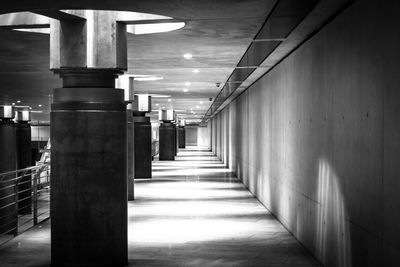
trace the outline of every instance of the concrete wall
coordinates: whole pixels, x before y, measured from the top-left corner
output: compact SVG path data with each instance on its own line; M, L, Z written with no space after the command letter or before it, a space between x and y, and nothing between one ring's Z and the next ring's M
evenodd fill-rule
M228 106L211 121L213 151L233 169L248 188L282 223L308 249L327 266L397 266L400 253L400 90L400 27L399 4L395 1L359 0L337 17L328 25Z
M211 149L211 127L207 126L208 127L198 127L198 131L197 144L199 147L207 149Z
M31 140L34 141L47 141L50 137L50 126L31 126Z
M189 146L197 146L198 136L198 127L196 126L186 126L185 129L185 133L186 145Z

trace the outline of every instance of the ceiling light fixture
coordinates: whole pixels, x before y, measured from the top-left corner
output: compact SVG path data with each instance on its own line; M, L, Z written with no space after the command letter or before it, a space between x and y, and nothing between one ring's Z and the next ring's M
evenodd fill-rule
M199 69L195 69L191 71L194 73L199 73L200 72Z
M199 107L200 106L196 106L197 110Z
M181 21L164 22L167 20L175 20L171 17L152 14L135 12L107 10L101 12L107 12L113 16L118 21L126 23L126 32L134 34L147 34L167 32L177 30L182 28L185 26L185 22ZM20 31L41 33L50 34L50 29L48 25L50 24L50 18L48 17L36 14L32 14L29 12L19 12L17 13L11 13L0 15L0 20L2 21L1 26L15 26L14 30ZM87 19L89 19L92 14L98 11L90 10L60 10L61 12L73 15ZM29 23L18 23L21 18L25 19ZM145 21L153 21L150 23L142 23ZM20 26L25 25L26 24L26 28ZM79 15L76 15L78 11Z
M168 99L168 102L171 102L171 99Z
M41 103L40 105L39 103L38 107L42 107Z
M184 90L183 88L183 92L188 92L189 90L185 88Z
M134 77L135 82L136 81L153 81L165 79L163 77L159 76L154 76L148 75L150 76Z
M155 103L155 106L159 106L158 102L156 105Z
M200 104L203 104L203 101L200 101Z
M193 54L187 53L183 55L184 58L188 60L191 59L192 59L193 56L191 55Z
M12 29L16 31L27 32L37 33L46 34L50 34L50 28L15 28L17 29Z
M19 100L17 100L17 103L21 103L21 101Z
M147 24L127 25L127 32L130 33L138 35L143 34L150 34L155 33L168 32L180 29L184 27L185 26L185 22L172 22L170 23L161 23Z
M155 94L150 94L148 95L154 98L166 98L171 97L171 95L167 95Z
M186 81L185 86L191 86L191 82L187 82Z

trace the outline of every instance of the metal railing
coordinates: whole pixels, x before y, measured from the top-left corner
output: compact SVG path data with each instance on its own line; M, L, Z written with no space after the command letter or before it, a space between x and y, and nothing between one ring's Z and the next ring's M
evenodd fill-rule
M39 223L50 218L50 164L46 163L14 171L5 172L0 174L0 245L22 232Z

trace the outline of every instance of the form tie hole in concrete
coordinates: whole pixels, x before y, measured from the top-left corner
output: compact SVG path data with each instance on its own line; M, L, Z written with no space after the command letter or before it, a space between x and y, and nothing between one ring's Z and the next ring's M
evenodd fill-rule
M369 117L369 113L367 111L366 115L367 119Z
M342 117L342 120L344 120L344 114Z

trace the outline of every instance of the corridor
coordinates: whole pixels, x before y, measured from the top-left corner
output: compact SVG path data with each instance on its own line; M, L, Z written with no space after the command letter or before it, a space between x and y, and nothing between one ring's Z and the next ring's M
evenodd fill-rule
M178 153L175 161L153 161L153 180L135 180L135 200L128 203L129 260L130 266L320 266L295 239L248 191L211 152L193 147L189 147ZM48 221L15 238L11 241L0 247L1 266L50 266L50 223Z

